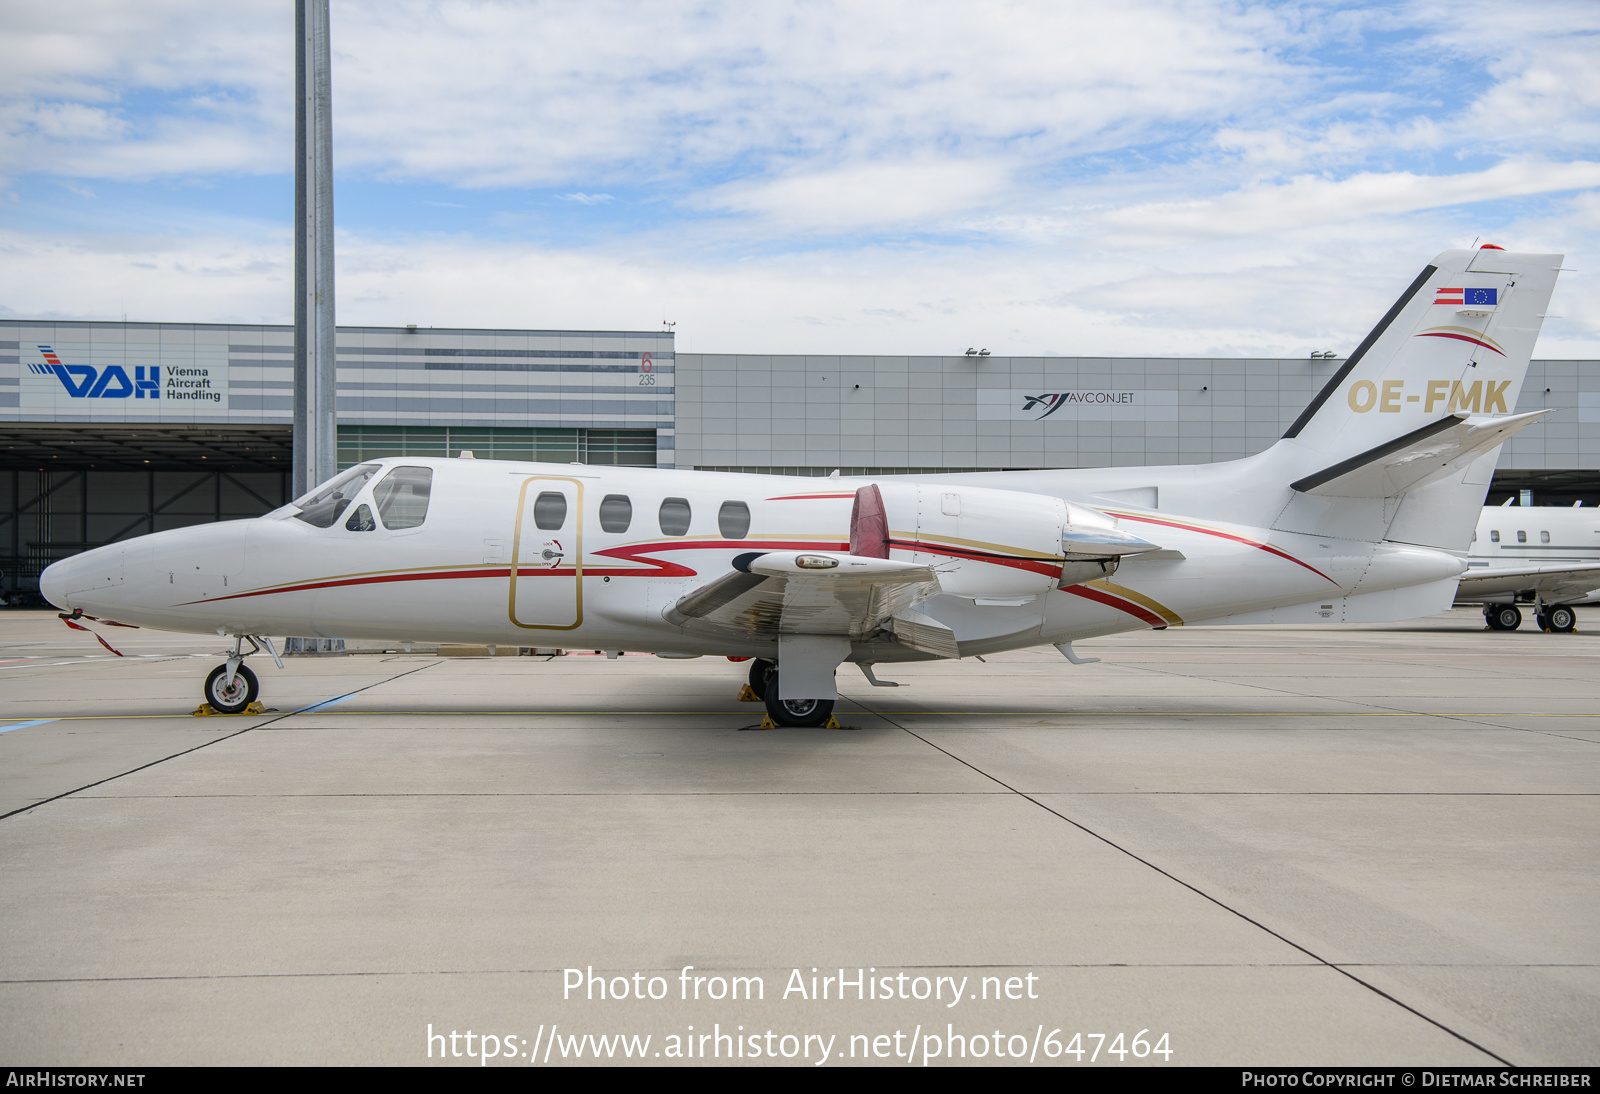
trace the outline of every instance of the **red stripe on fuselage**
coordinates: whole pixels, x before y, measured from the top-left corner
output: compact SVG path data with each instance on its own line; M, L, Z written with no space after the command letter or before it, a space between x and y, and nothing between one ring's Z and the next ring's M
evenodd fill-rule
M1312 572L1338 586L1338 582L1310 565L1272 546L1240 536L1186 523L1145 516L1130 514L1118 511L1116 515L1121 519L1133 520L1187 530L1233 541L1262 550L1291 562Z
M807 494L772 497L765 499L770 501L791 500L812 500L853 498L857 495L853 492L848 493Z
M729 540L652 543L607 549L594 554L645 564L637 567L583 567L584 575L600 577L695 577L699 572L684 565L645 556L646 551L753 548L759 550L848 550L848 542ZM189 602L184 605L211 603L276 594L340 587L406 581L470 579L487 577L510 578L512 569L508 565L495 568L422 571L387 574L374 574L320 579ZM542 567L518 566L518 577L558 576L575 577L576 567Z
M1157 628L1164 628L1168 626L1167 621L1139 605L1122 599L1097 589L1082 585L1066 586L1063 591L1106 605L1134 616Z
M914 552L941 554L954 558L966 559L1026 570L1052 577L1060 576L1063 559L1031 559L1022 557L1001 555L970 548L965 548L916 540L891 539L888 544L893 548Z

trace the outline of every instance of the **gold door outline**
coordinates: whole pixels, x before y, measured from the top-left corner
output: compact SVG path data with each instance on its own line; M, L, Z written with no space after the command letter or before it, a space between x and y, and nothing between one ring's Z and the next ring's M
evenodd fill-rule
M508 612L510 621L520 629L572 630L581 626L583 621L583 525L584 484L578 479L559 476L532 476L524 480L521 487L517 509L510 574ZM550 481L569 482L575 487L575 592L576 620L570 624L531 624L521 622L517 617L516 595L519 574L520 544L528 488L532 483Z

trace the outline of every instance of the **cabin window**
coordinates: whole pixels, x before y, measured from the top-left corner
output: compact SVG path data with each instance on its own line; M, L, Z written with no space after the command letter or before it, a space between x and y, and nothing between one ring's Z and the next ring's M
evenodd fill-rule
M665 498L659 509L659 526L663 535L682 536L688 534L691 518L691 507L686 498Z
M1474 529L1470 542L1475 544L1478 538L1475 530Z
M1541 543L1549 544L1551 540L1549 531L1541 531L1540 535L1541 537Z
M559 492L542 492L537 497L534 504L534 520L536 527L542 530L558 530L564 526L567 510L567 501L565 495Z
M379 482L374 491L374 499L378 507L379 518L386 529L397 530L419 527L424 521L429 507L433 470L425 467L401 466L395 468Z
M632 512L631 501L627 495L607 494L599 505L599 523L604 531L610 533L625 533L630 529Z
M1520 529L1517 533L1517 540L1518 544L1527 542L1527 536L1526 531Z
M370 478L382 469L382 464L370 463L353 467L294 502L301 511L294 516L298 519L319 528L328 528L341 517L348 506Z
M1497 530L1492 530L1490 533L1490 540L1494 543L1499 543L1501 540L1500 532Z
M747 504L740 501L729 501L723 503L719 510L718 517L719 530L724 539L742 539L747 536L751 522L751 515Z
M350 531L365 532L375 530L377 525L370 508L367 504L361 504L350 518L345 522L345 528Z

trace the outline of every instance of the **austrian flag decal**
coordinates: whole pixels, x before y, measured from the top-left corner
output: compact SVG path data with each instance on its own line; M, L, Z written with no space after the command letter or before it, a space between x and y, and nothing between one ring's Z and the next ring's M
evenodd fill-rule
M1434 305L1479 306L1492 307L1496 305L1498 290L1494 288L1439 288Z

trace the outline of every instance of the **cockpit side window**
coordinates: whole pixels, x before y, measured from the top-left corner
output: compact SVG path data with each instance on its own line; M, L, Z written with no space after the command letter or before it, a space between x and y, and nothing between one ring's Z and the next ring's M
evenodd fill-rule
M424 521L429 507L433 470L427 467L401 466L395 468L379 482L374 491L374 500L378 507L379 518L386 529L397 530L419 527Z
M345 529L352 531L363 532L375 530L377 526L369 506L361 503L353 514L345 523Z
M329 528L339 518L371 477L381 470L381 465L373 463L353 467L291 504L301 509L294 517L318 528Z

